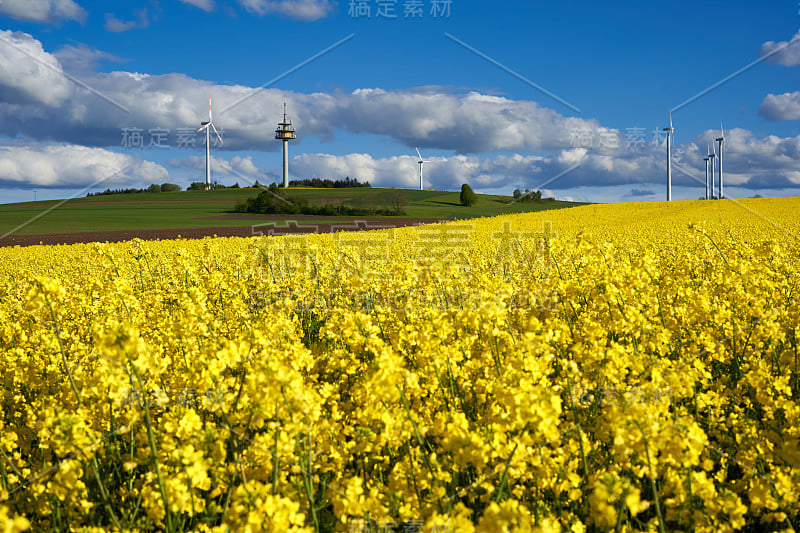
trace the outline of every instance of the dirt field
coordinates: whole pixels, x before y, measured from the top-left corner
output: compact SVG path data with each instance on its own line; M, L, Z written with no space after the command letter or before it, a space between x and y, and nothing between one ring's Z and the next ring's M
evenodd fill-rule
M182 203L201 204L228 204L232 205L236 202L233 200L156 200L152 201L148 200L142 200L138 201L70 201L62 203L56 202L39 203L28 205L0 205L0 209L28 208L35 207L50 207L58 205L60 207L91 206L104 205L148 204L178 204ZM350 199L350 197L326 197L322 198L309 198L308 203L339 203Z
M331 222L321 218L295 220L289 219L286 224L278 225L266 222L251 226L171 229L153 229L72 233L37 235L10 235L0 238L0 247L17 246L68 244L95 242L120 242L134 239L153 240L175 239L179 238L196 239L212 236L227 237L249 237L263 235L274 235L316 233L328 233L334 231L354 231L418 225L436 222L436 220L414 219L359 219ZM273 221L279 217L272 216Z
M0 209L26 208L39 207L49 207L56 206L63 207L86 206L109 205L142 204L169 204L190 203L194 204L201 203L222 203L233 204L234 202L230 200L166 200L162 201L88 201L78 202L70 201L62 203L58 202L41 203L26 205L1 205Z

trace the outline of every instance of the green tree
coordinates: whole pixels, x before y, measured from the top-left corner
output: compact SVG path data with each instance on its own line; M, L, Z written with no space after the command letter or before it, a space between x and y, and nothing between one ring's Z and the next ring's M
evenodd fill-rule
M152 193L155 192L161 192L161 188L159 185L155 184L151 184L148 188L147 191Z
M473 205L477 199L476 195L469 185L465 183L461 186L460 201L461 205L469 207Z

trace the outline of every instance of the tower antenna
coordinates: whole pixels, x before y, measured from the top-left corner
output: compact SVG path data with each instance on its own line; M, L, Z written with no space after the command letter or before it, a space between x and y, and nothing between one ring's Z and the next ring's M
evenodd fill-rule
M286 98L284 98L284 113L283 122L279 123L278 127L275 131L275 139L283 141L283 176L284 188L289 188L288 157L288 141L296 139L296 131L292 124L291 120L288 119Z

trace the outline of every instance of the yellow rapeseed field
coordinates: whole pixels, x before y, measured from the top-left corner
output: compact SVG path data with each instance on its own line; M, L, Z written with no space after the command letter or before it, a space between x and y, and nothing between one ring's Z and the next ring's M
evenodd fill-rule
M800 198L604 205L401 229L320 235L0 248L0 374L3 408L0 423L0 526L3 531L422 531L426 532L577 531L792 531L800 526L800 373L798 347L800 268Z

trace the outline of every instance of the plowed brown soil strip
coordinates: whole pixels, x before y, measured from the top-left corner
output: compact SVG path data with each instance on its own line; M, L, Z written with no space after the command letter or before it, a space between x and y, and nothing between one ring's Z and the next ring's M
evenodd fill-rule
M282 225L264 223L251 226L196 228L125 230L38 235L10 235L0 238L0 247L17 246L68 244L98 242L121 242L138 238L143 240L188 239L196 239L213 236L224 237L252 237L262 235L272 235L326 233L333 231L356 231L426 224L437 221L421 219L359 219L344 221L326 222L320 219L290 221Z
M441 222L445 220L406 218L400 217L384 218L372 216L355 217L333 216L307 215L290 214L286 215L278 214L255 214L227 213L225 214L207 216L198 218L204 220L249 220L254 222L263 224L265 220L286 221L296 221L303 224L316 222L323 223L335 223L333 224L352 222L356 220L364 220L370 223L379 224L411 225L421 223Z
M203 204L207 203L211 203L215 204L220 203L235 204L235 201L229 200L166 200L162 201L92 201L74 202L70 201L59 204L58 202L46 203L39 203L27 205L4 205L0 206L1 209L18 208L50 207L58 205L60 207L83 206L108 205L141 204L169 204L190 203L194 204L199 203Z

